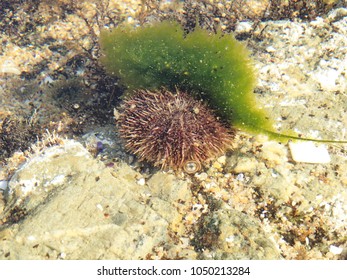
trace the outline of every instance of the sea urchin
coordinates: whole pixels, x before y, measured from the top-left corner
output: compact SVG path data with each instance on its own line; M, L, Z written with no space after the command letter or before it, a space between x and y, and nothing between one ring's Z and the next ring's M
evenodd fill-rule
M223 124L214 116L209 108L201 101L196 100L184 92L172 93L165 89L159 91L137 90L130 96L125 99L120 107L120 114L117 122L121 138L125 140L125 147L131 152L138 156L140 160L145 160L163 168L171 168L176 170L183 169L189 173L193 173L199 170L201 166L205 161L222 153L230 146L234 135L233 130Z

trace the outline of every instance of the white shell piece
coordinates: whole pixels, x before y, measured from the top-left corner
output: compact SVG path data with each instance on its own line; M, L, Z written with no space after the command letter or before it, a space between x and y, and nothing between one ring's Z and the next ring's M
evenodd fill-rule
M327 149L324 145L316 145L315 143L311 142L307 141L309 142L291 142L290 141L289 146L293 160L296 162L315 163L329 163L331 160L330 156Z

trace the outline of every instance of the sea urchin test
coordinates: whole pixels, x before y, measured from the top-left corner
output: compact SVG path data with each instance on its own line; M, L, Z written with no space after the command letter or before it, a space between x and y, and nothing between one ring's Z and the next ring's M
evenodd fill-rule
M182 169L188 173L194 173L200 170L202 163L223 153L230 147L234 135L232 130L217 119L206 105L183 92L172 93L167 90L163 89L160 91L138 90L133 94L127 97L119 108L120 114L117 122L119 127L119 132L122 139L125 139L126 143L125 147L141 159L151 162L155 165L165 169L169 167L173 169Z

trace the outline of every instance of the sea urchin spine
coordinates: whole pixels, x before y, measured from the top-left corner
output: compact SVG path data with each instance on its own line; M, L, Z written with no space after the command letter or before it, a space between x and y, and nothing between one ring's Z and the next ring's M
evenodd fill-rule
M138 156L140 160L145 160L163 168L182 169L189 173L193 173L199 170L202 164L209 159L225 152L226 149L231 146L234 133L230 128L223 124L213 115L211 111L203 102L196 100L184 92L172 93L165 89L159 91L137 90L129 97L125 99L120 108L120 115L117 121L121 138L125 140L125 147L131 152Z

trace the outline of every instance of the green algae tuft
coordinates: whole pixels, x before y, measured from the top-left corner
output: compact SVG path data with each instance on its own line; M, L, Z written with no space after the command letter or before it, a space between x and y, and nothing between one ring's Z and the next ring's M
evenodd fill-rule
M272 126L265 112L258 107L253 92L256 80L253 65L248 52L244 45L236 40L232 35L212 34L205 30L198 28L193 32L186 34L180 25L175 22L162 22L136 28L132 28L128 26L117 28L111 31L103 31L99 39L104 56L101 60L108 72L121 78L121 82L130 90L142 88L152 90L165 87L171 90L177 89L197 95L206 100L219 116L228 121L234 126L254 132L259 132L264 129L271 130Z
M213 35L199 27L187 34L178 22L165 21L139 27L121 26L110 31L106 30L102 31L100 37L100 43L103 54L101 60L109 73L121 78L121 83L127 88L129 93L137 89L155 90L163 87L173 91L178 90L188 92L205 100L214 111L224 120L236 127L254 133L263 133L276 140L285 141L292 139L321 142L345 143L347 141L321 140L299 137L290 133L286 135L276 132L273 127L273 123L264 110L258 106L254 92L256 77L253 63L245 46L230 34L223 34L219 32Z

